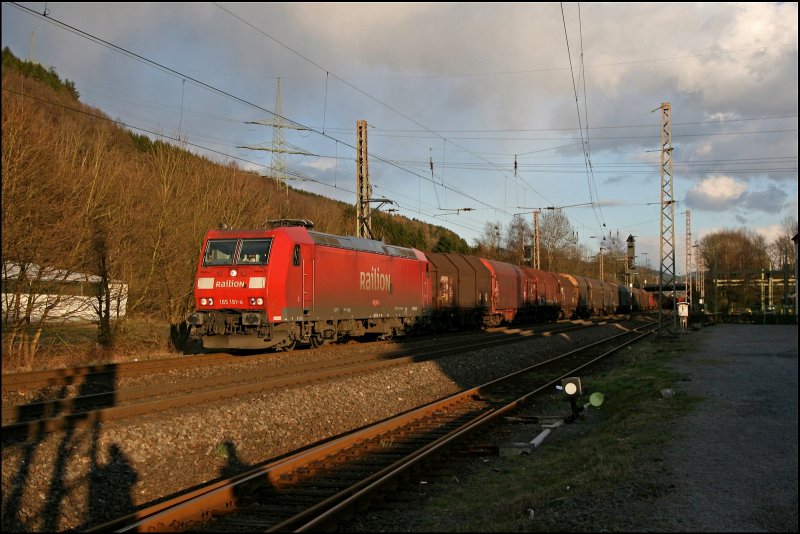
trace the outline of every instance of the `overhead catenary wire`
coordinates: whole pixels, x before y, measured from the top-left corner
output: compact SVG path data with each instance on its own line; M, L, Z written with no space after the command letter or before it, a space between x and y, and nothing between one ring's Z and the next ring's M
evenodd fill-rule
M219 8L238 20L277 44L302 58L317 68L331 75L339 81L375 102L440 138L445 139L445 137L413 118L380 100L343 78L330 71L303 54L272 36L218 3L213 3ZM482 156L458 144L451 141L453 145L467 153L469 153L493 165L496 165ZM511 216L511 214L500 208L493 207L506 215ZM522 179L523 183L534 192L538 192L528 184ZM507 175L500 165L497 169ZM467 197L463 192L455 191Z
M173 69L148 58L86 32L52 17L44 17L46 21L125 55L137 61L144 63L175 77L185 79L198 86L273 116L279 120L283 120L294 126L301 127L334 141L337 141L355 150L356 146L335 138L316 129L285 117L236 95ZM512 215L503 210L489 204L484 201L448 185L442 184L441 186L485 206L499 211L508 215ZM410 174L426 179L428 178L423 175L396 165L373 153L369 155ZM42 15L22 5L12 3L13 6L26 11L38 17L42 17ZM421 123L408 119L420 126L425 127ZM375 100L374 97L360 91L365 95ZM333 76L339 79L335 74ZM246 21L242 21L249 25Z
M606 169L606 172L611 172L613 171L607 170L612 168L608 166L603 167L601 162L596 161L598 155L597 150L599 145L595 146L594 143L595 143L594 138L589 136L589 122L586 90L585 90L587 78L584 74L583 81L584 88L583 99L583 106L581 110L584 115L586 119L586 123L583 126L583 130L585 134L586 143L590 157L591 170L599 172ZM459 168L459 167L452 165L448 162L444 161L440 163L439 158L435 158L436 162L436 174L442 177L442 182L444 182L446 173L448 179L450 179L455 189L462 189L465 191L471 191L464 184L466 183L462 181L462 177L467 173L460 173L453 170ZM525 161L525 156L520 156L518 168L516 170L522 173L527 172L526 178L530 178L532 172L537 172L539 169L535 167L525 165L532 160ZM326 113L327 103L327 87L329 75L326 71L326 78L325 82L326 86L326 97L324 102L323 117L322 126L323 134L330 133L334 131L330 129L330 125L326 122L327 117ZM502 166L506 168L507 170L511 168L510 161L506 158L501 159L490 155L491 156L487 156L495 164L500 160ZM317 174L309 169L305 169L299 165L296 167L302 171L306 172L312 176L318 176L325 180L330 180L330 175ZM593 200L598 200L598 207L605 206L599 200L599 196L597 193L597 187L598 185L602 186L604 184L597 184L595 181L595 186L593 190L596 196ZM398 158L386 158L387 161L396 164L400 165L407 166L408 164L400 162ZM478 145L488 145L491 143L480 142L473 145L467 143L467 147L475 149L478 148ZM514 156L515 154L524 152L515 146L514 145L513 150L507 151ZM568 172L572 167L558 167L559 172ZM335 105L339 102L336 102L336 98L332 96L331 98L331 105L332 109L335 109ZM482 170L488 172L492 169L492 165L486 164ZM525 148L535 148L545 143L531 143L531 146ZM333 156L338 159L339 156L338 151L338 144L339 140L335 139L336 145L336 152L338 153ZM537 180L528 180L538 186L540 182L538 181L539 176L537 174ZM444 145L444 149L446 149L447 137L443 137L442 141ZM190 92L187 95L187 103L193 102L190 96ZM329 150L325 150L321 151L314 151L318 154L329 152ZM479 162L471 162L472 167L479 166ZM597 111L595 108L594 113L595 118L592 120L597 121ZM492 204L498 204L503 201L502 200L496 201L491 201ZM454 150L452 154L458 157L458 150ZM751 166L743 165L736 165L741 168L748 167L752 168ZM596 134L597 132L596 127L593 127L591 131ZM597 174L597 179L603 180L605 178ZM581 60L583 61L584 57L583 52L583 48L581 47L582 52L581 55ZM570 154L576 154L578 151L569 150ZM523 190L520 196L524 198L525 193ZM392 169L391 173L396 176L397 174ZM582 62L582 71L586 67ZM322 78L316 75L314 79L320 79ZM346 154L350 151L347 150L341 151ZM311 55L313 56L314 49L309 49L312 53ZM479 195L478 196L486 201L486 198ZM460 168L471 168L466 165ZM580 78L576 76L578 82L581 82ZM155 120L151 122L148 122L148 124L154 124ZM480 153L486 156L487 152L482 152ZM238 154L247 157L247 155L243 153ZM333 83L332 87L335 87L336 83L332 81ZM138 121L132 121L135 123L142 124ZM575 163L579 163L576 157L575 159ZM702 167L696 166L695 169L699 169ZM419 183L422 183L421 178L419 178ZM639 172L647 172L646 170L642 170ZM296 116L293 118L300 118L300 116ZM423 155L424 154L416 154L416 156ZM411 168L411 170L417 170L419 169ZM580 180L577 180L577 183L580 184ZM580 13L581 6L579 6L579 11ZM233 91L236 93L241 94L237 91ZM300 144L306 144L301 141ZM477 153L479 150L473 150ZM515 178L518 173L515 172ZM590 55L585 58L589 59ZM334 133L333 138L337 135ZM242 33L250 33L246 31ZM314 116L318 117L318 113ZM439 133L443 133L440 129ZM518 189L517 193L521 192ZM186 109L187 113L188 113L188 108ZM184 122L183 125L188 124ZM179 128L180 132L183 130ZM592 176L594 179L594 172ZM771 169L770 172L775 170ZM122 115L126 117L128 115ZM422 121L425 121L424 117ZM157 127L155 131L158 131ZM201 130L198 127L197 130ZM200 144L206 144L201 142ZM591 147L590 144L590 139L591 141ZM222 150L225 151L224 147ZM567 11L568 15L570 13ZM330 93L332 95L335 93ZM530 200L535 200L531 198ZM580 84L577 86L580 87ZM317 102L319 101L317 98ZM195 141L198 139L194 139ZM435 144L432 146L436 146ZM574 35L573 40L574 42ZM574 53L574 46L573 51Z
M590 200L592 202L596 220L601 231L606 225L601 220L594 208L594 197L592 187L590 174L591 168L591 163L588 151L588 139L585 139L582 123L577 91L571 54L570 50L568 33L566 24L566 20L563 7L563 3L560 2L562 19L569 62L572 81L572 85L575 101L578 122L586 169L586 174Z

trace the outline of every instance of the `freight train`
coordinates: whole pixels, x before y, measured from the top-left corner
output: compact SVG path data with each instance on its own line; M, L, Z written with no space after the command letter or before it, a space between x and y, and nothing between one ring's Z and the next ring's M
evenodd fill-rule
M416 249L395 246L374 240L312 231L313 224L304 220L271 221L271 228L247 230L213 229L206 233L197 268L194 290L195 310L187 319L192 339L200 339L205 349L259 349L292 350L298 343L315 347L347 337L385 339L421 330L459 328L481 328L521 322L554 320L655 309L652 293L582 276L550 272L469 255L445 253L424 253Z

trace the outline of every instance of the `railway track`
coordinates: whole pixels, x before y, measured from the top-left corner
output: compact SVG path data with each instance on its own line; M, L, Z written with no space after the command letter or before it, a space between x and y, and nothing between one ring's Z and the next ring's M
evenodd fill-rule
M499 329L466 339L458 336L451 340L377 355L360 355L325 361L312 361L278 369L248 370L241 372L173 383L34 402L2 408L3 440L25 438L75 427L148 414L252 393L256 393L353 374L364 373L377 369L450 356L454 353L493 347L537 337L558 335L579 329L608 323L606 321L578 321L554 325L539 325L527 328ZM136 367L165 371L164 360L155 365L132 366L130 372L139 377L145 371ZM228 360L217 355L211 355L200 362L201 367ZM181 358L178 367L185 367L190 364ZM54 377L47 378L50 387ZM92 376L83 373L76 376Z
M16 373L5 373L2 378L2 391L3 397L37 390L50 389L55 391L70 387L78 389L82 386L90 385L94 388L115 389L114 382L124 378L133 378L174 371L233 365L242 361L243 356L224 353L210 353L142 361L135 361ZM552 324L521 327L508 327L485 329L485 333L493 334L523 330L545 330L552 328ZM249 362L275 359L275 353L258 353L252 351L243 353ZM441 343L436 335L437 341L428 341L432 336L423 336L413 339L421 346ZM592 321L560 321L558 325L585 324ZM453 338L472 334L454 333ZM619 316L609 316L612 319Z
M303 531L327 528L363 500L373 498L389 484L414 471L435 462L460 440L530 401L535 396L549 390L563 378L577 374L629 344L648 336L657 326L652 325L643 329L624 332L536 364L483 385L469 389L390 419L344 435L230 479L218 482L93 529L91 531L115 530L120 531L143 530L171 531L192 530L227 531Z

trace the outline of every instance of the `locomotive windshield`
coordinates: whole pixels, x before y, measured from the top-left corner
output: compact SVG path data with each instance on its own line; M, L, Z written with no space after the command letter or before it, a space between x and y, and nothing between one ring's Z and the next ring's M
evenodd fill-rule
M228 239L224 240L209 240L204 257L204 265L231 265L235 254L237 243L237 239Z
M222 265L232 265L235 257L238 265L267 265L271 248L272 238L266 239L215 239L209 240L207 246L204 256L203 264L207 266Z
M237 261L238 264L263 265L267 264L271 247L272 238L266 239L243 239Z
M235 257L238 265L267 265L271 248L272 238L266 239L215 239L209 240L207 246L204 257L203 264L207 266L222 265L232 265Z

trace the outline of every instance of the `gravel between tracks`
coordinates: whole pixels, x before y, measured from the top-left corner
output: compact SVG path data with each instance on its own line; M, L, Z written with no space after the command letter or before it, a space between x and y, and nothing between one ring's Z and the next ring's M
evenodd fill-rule
M557 353L578 343L601 337L615 327L601 326L551 338L532 339L489 350L471 351L434 362L429 361L313 385L248 396L134 418L93 425L42 436L22 442L2 443L3 530L29 532L60 531L99 525L132 510L207 481L229 477L250 467L310 443L334 436L456 392L464 385L477 385ZM396 344L366 343L281 353L261 365L282 365L294 360L328 358L334 352L397 350ZM131 382L138 386L146 385L147 379L138 378ZM150 379L155 384L168 378L153 375ZM241 367L254 365L243 356Z

